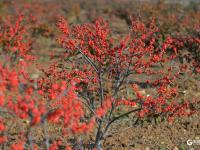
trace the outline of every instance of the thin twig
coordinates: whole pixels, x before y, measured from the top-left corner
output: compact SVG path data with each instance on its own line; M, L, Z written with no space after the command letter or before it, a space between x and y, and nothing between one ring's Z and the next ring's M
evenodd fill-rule
M92 61L92 60L85 55L81 50L80 48L77 48L79 52L83 55L86 61L88 61L93 68L96 72L97 74L99 72L96 66Z
M134 109L125 113L113 118L113 119L108 122L103 133L101 138L103 138L103 137L108 130L111 124L117 120L123 117L135 112L141 110L141 108L136 108L138 109Z

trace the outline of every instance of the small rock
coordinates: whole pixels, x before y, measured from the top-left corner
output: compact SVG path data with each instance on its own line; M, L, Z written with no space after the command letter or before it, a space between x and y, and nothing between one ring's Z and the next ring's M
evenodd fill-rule
M174 149L172 150L179 150L179 148L178 147L174 147Z
M150 150L150 148L148 147L146 147L145 150Z

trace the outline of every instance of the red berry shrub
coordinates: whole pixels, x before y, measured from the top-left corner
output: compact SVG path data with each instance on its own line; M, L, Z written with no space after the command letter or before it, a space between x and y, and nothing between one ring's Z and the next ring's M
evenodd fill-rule
M179 39L175 39L176 42L179 47L183 50L185 50L185 52L179 51L180 55L179 56L182 61L182 63L186 63L191 67L189 67L192 71L192 72L196 74L200 73L200 36L198 32L199 32L197 27L192 34L192 35L183 36L179 36Z
M32 137L32 129L41 126L44 131L45 147L48 149L52 149L50 145L49 139L46 132L46 127L45 125L47 121L54 123L62 124L63 128L63 135L65 135L72 132L74 134L84 133L92 129L94 123L94 119L91 119L91 121L80 121L84 116L84 112L82 104L75 92L75 87L72 79L68 84L63 80L52 80L48 88L44 88L49 82L38 82L41 80L32 79L32 71L30 71L30 67L32 67L35 62L36 58L30 55L30 44L28 40L28 33L23 24L23 16L20 15L16 22L12 24L9 22L4 24L1 29L0 39L1 43L1 55L2 59L0 65L0 80L1 78L0 87L1 91L0 100L0 111L3 115L2 114L0 125L2 134L0 142L9 142L9 138L5 136L7 131L6 122L4 116L6 117L8 115L12 121L22 120L26 120L26 130L16 131L21 134L20 141L11 145L11 149L22 149L28 147L32 149L36 149Z
M132 21L131 29L129 34L123 38L116 40L111 38L111 31L107 22L102 19L97 20L95 23L91 23L80 25L75 25L70 27L65 19L62 17L58 23L58 27L63 34L58 39L59 43L66 49L63 60L64 62L61 67L64 73L66 67L70 64L72 73L78 80L77 85L79 96L83 98L92 112L99 106L103 106L107 97L110 97L111 107L104 112L100 120L97 120L97 130L95 144L96 148L100 146L100 142L105 136L108 129L113 122L128 114L136 112L135 114L142 118L149 116L160 116L166 118L171 122L176 116L188 116L196 111L190 109L190 105L195 102L191 100L187 101L181 101L179 93L177 83L176 81L181 78L181 74L186 70L176 61L178 48L173 39L169 35L165 38L162 36L154 20L152 20L147 24L136 20ZM150 95L144 95L137 90L136 86L143 84L156 90ZM133 85L133 89L132 92L135 93L135 98L130 98L121 92L128 90L127 85ZM125 107L132 106L133 108L126 112L119 115L116 115L115 111L121 106Z

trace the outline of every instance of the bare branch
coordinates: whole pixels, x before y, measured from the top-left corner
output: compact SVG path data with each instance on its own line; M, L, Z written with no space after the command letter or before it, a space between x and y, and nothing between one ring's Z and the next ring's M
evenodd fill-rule
M96 66L92 61L92 60L85 55L81 50L80 48L77 48L80 53L82 54L86 61L90 63L90 64L96 72L97 74L99 72Z
M125 113L113 118L113 119L108 122L106 126L104 131L103 131L101 139L102 137L103 139L103 137L108 130L111 124L117 120L122 118L122 117L126 116L130 114L138 111L142 109L140 108L136 108L138 109L134 109Z

